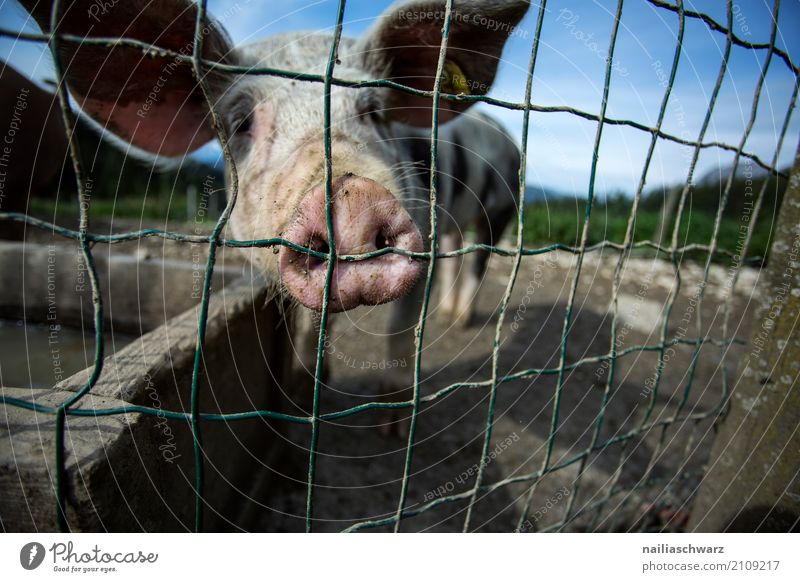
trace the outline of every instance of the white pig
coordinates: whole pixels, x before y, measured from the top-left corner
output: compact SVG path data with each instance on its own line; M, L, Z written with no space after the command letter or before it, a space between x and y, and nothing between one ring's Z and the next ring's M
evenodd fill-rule
M69 88L81 110L118 138L157 156L182 157L218 136L217 130L226 135L238 175L238 197L229 222L236 239L261 239L280 236L294 243L328 253L328 234L325 218L323 131L323 84L285 76L250 75L214 70L206 75L207 86L221 125L215 128L207 100L189 64L164 55L145 55L139 48L117 45L112 47L63 40L60 55ZM336 254L360 254L389 246L410 251L429 250L427 184L408 165L427 161L402 143L410 135L403 127L431 127L432 99L384 87L334 87L331 94L333 215ZM444 0L415 0L391 6L361 39L341 38L334 76L352 80L389 79L424 91L433 89L444 23ZM66 0L61 3L59 31L80 37L127 37L189 55L193 52L197 5L187 0L127 0L120 2ZM426 263L392 253L357 262L338 261L334 268L329 307L332 312L402 299L392 315L389 350L391 359L414 360L413 324L419 312L420 278ZM456 0L452 14L443 91L485 94L492 86L505 42L530 7L526 0ZM298 33L283 34L235 48L219 23L209 14L202 29L204 59L249 68L266 67L323 75L332 43L332 34ZM321 310L327 262L283 246L276 254L271 248L250 249L247 256L257 267L280 278L284 291L311 310ZM513 169L494 228L495 238L513 213L514 175L520 157L515 146L497 150ZM383 375L383 392L392 400L409 399L413 365ZM49 30L51 0L21 0L44 30ZM466 101L440 100L440 122L456 118L471 105ZM499 131L489 120L474 118L462 131L480 136ZM449 310L462 318L472 310L471 299ZM452 205L444 208L448 217L459 214ZM442 151L442 163L447 164L447 151ZM501 174L510 175L503 162Z

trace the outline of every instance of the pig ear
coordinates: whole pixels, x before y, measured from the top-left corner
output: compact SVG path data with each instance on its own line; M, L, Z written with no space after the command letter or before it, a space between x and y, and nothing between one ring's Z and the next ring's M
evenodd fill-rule
M433 90L445 17L445 2L441 0L417 0L398 5L387 10L363 41L358 44L357 49L364 64L373 74L419 89ZM440 87L443 92L479 95L487 93L493 83L503 48L508 37L513 33L529 7L529 2L524 0L463 0L454 3L444 71ZM430 125L432 100L393 90L384 105L388 117L413 125L421 126ZM446 121L470 107L469 103L442 100L440 104L440 120Z
M61 40L60 56L67 83L82 110L110 131L139 148L166 156L177 156L196 149L214 137L206 101L189 64L176 61L174 57L149 57L137 48L118 46L111 47ZM155 45L192 56L197 5L187 0L126 0L118 2L99 2L95 0L64 0L60 14L59 32L88 39L92 37L126 37ZM231 45L224 31L209 18L202 30L204 58L225 63L231 62ZM20 0L44 31L49 31L51 0Z

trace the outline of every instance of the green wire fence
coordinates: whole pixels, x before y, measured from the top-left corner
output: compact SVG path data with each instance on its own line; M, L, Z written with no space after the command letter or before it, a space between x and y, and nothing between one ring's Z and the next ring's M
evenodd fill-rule
M190 56L128 38L81 37L57 33L62 0L53 0L49 34L32 34L0 29L0 35L25 41L48 42L54 59L57 92L70 146L81 205L78 231L65 228L22 214L0 212L0 218L16 220L78 242L88 270L94 309L95 351L92 372L84 386L58 406L48 406L0 395L0 402L55 416L56 510L61 531L70 531L65 505L64 429L66 416L103 416L136 413L190 421L193 441L195 472L195 531L203 531L204 493L203 423L261 418L310 426L311 435L307 475L306 530L313 530L319 423L379 408L412 409L398 504L392 516L352 524L345 532L391 525L397 532L403 520L447 503L468 501L462 530L469 531L475 502L496 490L518 482L528 489L516 529L524 529L539 482L546 475L577 464L578 475L562 518L546 529L561 530L581 516L590 515L593 529L611 499L624 491L618 484L629 444L640 434L657 428L660 440L645 474L634 488L654 483L652 470L670 426L679 422L698 423L721 413L731 391L725 369L722 365L723 391L715 406L701 412L685 413L701 349L709 344L720 349L723 360L730 346L743 340L727 336L733 294L725 300L722 341L703 335L701 308L697 307L696 338L670 337L669 317L681 287L680 258L688 251L703 251L706 257L698 301L701 307L712 261L716 255L746 257L767 189L767 179L758 194L744 246L738 254L718 247L717 237L740 159L747 159L773 176L786 176L778 170L778 161L797 100L800 69L776 43L780 0L774 2L769 43L752 43L735 35L733 0L726 0L727 19L723 25L704 13L686 9L683 1L645 0L655 7L675 14L678 24L675 50L655 126L606 116L612 77L612 63L623 12L623 0L617 2L606 61L604 86L598 115L566 106L540 106L532 102L532 85L546 12L546 0L538 5L523 102L515 103L486 96L443 93L441 85L454 2L447 0L435 82L430 92L386 80L345 80L334 76L345 11L345 0L340 0L325 75L313 75L272 68L237 67L202 59L203 31L207 0L197 2L194 49ZM148 56L165 56L191 65L209 104L214 122L220 121L206 84L209 71L274 76L324 84L324 132L326 217L330 252L322 253L279 238L231 241L220 236L238 199L238 175L221 122L215 124L227 164L231 186L227 206L209 236L197 236L151 228L112 236L89 232L89 205L74 133L74 119L58 53L60 41L135 47ZM413 252L387 248L361 255L337 255L332 220L331 87L384 87L433 100L430 161L436 166L440 100L486 103L498 107L523 112L523 122L516 243L513 250L476 243L448 253L437 252L437 172L430 172L431 251ZM203 413L199 407L204 342L216 253L220 247L267 248L283 245L328 261L318 346L311 416L297 416L270 410L257 410L226 414ZM191 406L189 414L135 405L99 409L79 407L82 399L91 391L103 372L104 340L104 308L91 247L97 243L112 244L149 237L208 245L191 384ZM424 298L416 331L413 398L409 401L371 402L326 414L320 414L321 381L328 325L328 301L334 260L359 261L390 252L428 261ZM420 393L422 347L433 278L438 260L480 251L514 257L513 268L502 297L492 347L490 380L454 383L424 397ZM597 123L585 213L579 245L573 246L558 243L538 248L523 247L526 155L531 114L566 113ZM407 501L420 405L440 399L455 390L489 390L481 456L473 488L409 507ZM565 311L558 367L530 368L502 376L498 367L505 315L523 258L559 250L574 254L577 261ZM485 473L494 421L496 394L503 383L549 374L557 377L544 459L539 470L486 484ZM651 136L623 243L587 244L603 130L608 125L627 126ZM619 318L618 300L623 268L633 250L647 248L669 257L677 283L670 291L657 345L634 345L619 351L616 340ZM693 141L664 132L662 126L683 52L685 25L690 18L725 37L724 55L698 136ZM578 285L585 255L607 249L619 252L612 285L611 342L607 353L569 362L567 351ZM651 160L659 140L691 147L693 151L669 245L633 240L635 222ZM582 452L555 464L552 455L566 373L587 363L609 363L609 371L589 445ZM746 128L737 146L705 139L734 46L766 52ZM734 162L716 213L713 234L708 244L679 245L679 230L700 152L708 147L734 152ZM600 436L619 358L642 352L657 352L659 361L647 409L635 428L601 441ZM776 57L795 75L793 89L772 159L767 162L745 149L756 116L768 69ZM668 348L683 344L694 348L690 369L677 410L668 418L652 420ZM591 454L619 444L620 457L605 495L576 511L575 501ZM739 260L732 280L735 287L744 260ZM681 473L676 478L690 478L692 473ZM691 450L693 430L685 449Z

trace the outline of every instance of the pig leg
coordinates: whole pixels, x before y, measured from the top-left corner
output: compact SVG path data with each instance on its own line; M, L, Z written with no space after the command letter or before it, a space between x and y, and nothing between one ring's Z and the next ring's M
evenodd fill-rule
M303 410L310 413L313 400L313 390L315 379L316 364L320 325L320 318L319 313L304 309L297 309L294 314L293 345L294 359L292 368L293 388L289 396ZM326 386L330 378L330 365L331 351L327 346L323 365L321 383ZM328 321L327 332L328 342L333 336L333 323L335 319L331 314Z
M454 310L452 320L455 326L464 328L470 326L474 317L477 293L486 270L488 263L489 253L482 251L478 251L470 254L467 259L467 264L459 285L460 290L457 304Z
M444 325L450 325L454 319L461 293L458 282L463 262L462 256L443 259L438 259L437 269L438 275L436 283L439 288L439 302L437 312L437 319ZM459 232L444 233L440 236L439 245L439 252L443 253L455 251L463 246L463 238Z
M460 291L456 308L454 314L454 321L457 326L464 327L471 325L475 315L478 291L486 272L490 256L490 252L478 251L469 254L469 263L464 273L463 280L459 285ZM498 243L503 232L514 214L515 208L510 208L486 220L479 220L476 225L476 243L494 246Z
M415 357L415 332L423 302L425 283L424 279L418 282L409 294L395 301L391 306L388 330L387 361L388 367L381 381L382 400L387 402L410 401L413 397L413 392ZM401 438L407 437L409 428L410 408L386 409L381 416L380 432L385 436L394 434Z

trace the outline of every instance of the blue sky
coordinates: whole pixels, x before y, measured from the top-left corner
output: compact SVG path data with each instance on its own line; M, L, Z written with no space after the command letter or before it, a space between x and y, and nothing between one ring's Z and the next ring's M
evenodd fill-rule
M533 85L533 102L539 105L566 105L594 113L599 113L605 69L604 63L616 2L612 1L549 1ZM678 23L677 15L642 0L626 0L618 36L607 116L654 125L665 89L659 81L668 74L675 47ZM529 137L528 182L564 192L586 194L596 124L565 113L533 113ZM721 63L725 37L692 18L687 21L681 62L663 130L695 140ZM236 43L247 43L271 34L291 30L331 30L337 9L337 0L243 0L235 1L209 0L209 10L220 18ZM705 140L739 144L750 114L755 87L768 52L733 48L729 69ZM650 135L631 128L606 126L599 156L597 192L633 191L638 183ZM757 119L745 149L771 161L795 79L781 59L773 58L759 105ZM535 5L522 23L519 34L510 37L492 95L507 100L522 101L536 11ZM772 5L764 0L739 0L735 5L734 32L750 42L765 42L769 39ZM52 67L42 46L1 38L0 56L35 79L52 78ZM685 180L690 149L660 140L648 176L648 186ZM789 52L794 62L800 62L800 0L782 1L777 45ZM350 0L345 14L345 35L359 36L391 2L387 0ZM14 0L0 0L0 22L4 28L34 30L22 8ZM709 148L701 155L698 175L731 163L733 154ZM791 163L800 135L800 115L794 114L780 159L783 166ZM686 3L688 7L708 14L721 23L727 21L724 0L700 0ZM521 135L522 113L482 105L517 135ZM215 157L218 148L209 145L202 152L203 157Z

